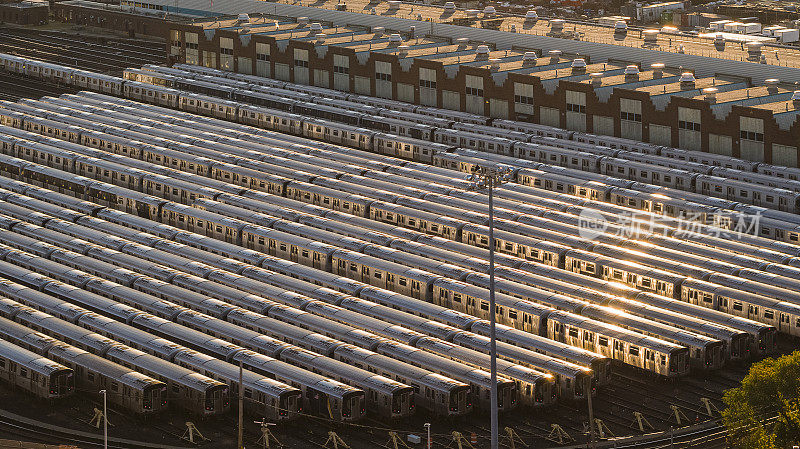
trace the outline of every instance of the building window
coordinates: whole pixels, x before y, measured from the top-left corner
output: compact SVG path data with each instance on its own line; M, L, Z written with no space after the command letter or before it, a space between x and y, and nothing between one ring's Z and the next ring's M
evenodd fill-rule
M742 139L759 142L763 142L764 140L764 134L758 132L741 130L740 132L740 136Z
M621 120L639 122L643 121L640 113L626 112L622 111L621 113L620 111L620 116Z
M474 87L466 87L465 90L466 95L469 95L482 97L484 93L483 89Z

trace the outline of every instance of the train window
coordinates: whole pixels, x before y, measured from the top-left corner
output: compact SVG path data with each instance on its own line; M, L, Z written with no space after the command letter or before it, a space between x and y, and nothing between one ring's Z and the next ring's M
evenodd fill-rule
M578 333L577 329L571 328L573 329L569 329L569 333L568 331L569 336L574 338L578 338Z
M0 368L5 368L5 359L0 359Z
M743 306L741 302L737 301L734 301L733 304L733 309L738 311L742 311L743 310Z
M489 310L489 306L487 302L483 301L482 300L480 306L481 310L487 311Z
M639 356L639 348L634 346L630 346L629 350L629 354L635 356Z
M87 380L90 382L94 382L94 374L90 372L87 372Z
M509 318L515 320L517 319L517 312L513 310L509 310Z
M602 336L598 338L598 344L602 346L607 347L608 345L608 338Z
M800 318L798 318L797 317L796 322L795 326L797 327L800 327Z
M27 369L25 368L20 368L20 373L19 371L20 377L25 378L27 377Z
M773 319L774 317L774 312L770 310L765 310L764 313L764 318L767 319Z

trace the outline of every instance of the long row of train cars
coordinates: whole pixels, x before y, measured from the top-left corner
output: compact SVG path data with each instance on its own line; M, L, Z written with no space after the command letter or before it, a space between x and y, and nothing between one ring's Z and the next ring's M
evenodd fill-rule
M769 175L661 156L661 147L645 144L635 146L642 152L607 147L603 138L586 135L570 140L574 133L552 137L483 125L444 120L446 124L421 124L406 116L413 113L385 110L365 111L369 106L335 99L315 100L308 94L299 95L284 89L278 92L240 82L236 86L225 85L220 77L202 80L159 73L170 70L151 65L150 70L128 69L125 79L150 86L132 85L122 88L126 97L265 128L272 129L431 164L435 155L455 147L511 157L548 172L555 166L562 167L554 173L567 173L574 177L606 184L603 189L633 190L704 202L706 196L719 198L725 201L711 201L709 205L725 204L729 208L753 211L753 207L796 213L800 208L800 181L796 181L796 172L787 167L763 166ZM704 161L745 168L746 162L737 163L735 158L721 162L711 154L699 153ZM162 90L172 94L175 103L159 101L165 96ZM598 199L610 201L610 192L602 192ZM778 171L787 173L784 180L774 175ZM552 129L541 133L560 134ZM779 218L787 215L770 212ZM677 150L673 156L687 152Z
M695 192L714 197L785 211L794 209L800 187L799 169L746 161L727 156L682 150L612 137L599 136L533 124L489 118L445 110L419 107L394 101L351 95L328 89L293 84L188 65L171 68L149 65L140 69L127 69L125 79L186 91L200 93L281 110L305 117L314 117L405 137L434 142L610 176L632 181L664 187L659 193L678 195L673 189ZM402 156L431 164L431 157L438 151L426 152L422 151ZM386 151L379 142L371 149ZM272 123L257 123L268 128ZM239 113L239 121L248 120ZM283 104L275 96L284 97ZM290 120L298 117L286 115Z
M229 232L225 232L222 234L229 234ZM426 289L422 289L426 291L428 290ZM412 293L413 295L413 292Z
M646 342L648 346L641 347L635 345L630 342L630 335L622 337L617 336L613 337L613 345L609 345L608 331L605 327L596 328L597 323L592 320L585 317L581 317L577 318L566 311L562 312L558 312L550 310L546 310L546 315L541 316L537 324L540 328L547 328L547 332L542 334L561 341L570 341L573 337L571 329L575 329L575 337L580 330L583 339L590 335L593 345L612 347L614 349L608 349L617 360L622 360L635 365L639 365L638 360L642 360L641 367L667 375L683 375L688 369L689 361L693 354L686 352L682 357L681 352L684 348L674 344L671 346L663 341ZM717 367L721 359L719 349L715 350L709 350L700 356L694 358L711 367ZM525 312L532 310L530 304L522 304L517 302L515 307L520 307L515 312L515 316L518 310L523 312L522 318L518 318L510 319L510 312L508 323L519 328L521 323L513 321L518 320L524 322L526 317ZM173 194L185 199L195 195L194 199L198 198L196 192L203 190L191 187L189 183L181 184L181 188L187 191ZM62 182L52 183L53 178L46 179L35 175L36 181L51 188L58 186L57 189L63 189L66 184ZM38 171L29 165L23 166L17 165L17 179L29 179L21 175L28 171ZM475 301L483 297L483 293L478 290L479 293L472 295L473 299L472 303L476 310L471 313L480 315L483 312L476 312L483 306L475 306L482 303ZM142 182L143 178L138 178L138 176L129 174L123 174L128 178L138 179L138 188L145 191L149 186ZM163 219L164 203L162 202L155 209L157 219ZM99 166L88 160L85 160L86 164L82 169L87 170L91 167L94 171ZM446 296L446 293L452 292L453 288L441 289L440 286L439 295L433 295L442 298ZM170 185L159 180L153 184L162 187L168 186L172 189ZM119 179L121 172L117 171L116 173L109 175L104 174L99 176L108 176ZM96 187L99 187L98 192L111 186L92 186L84 186L90 188L86 191ZM213 198L218 196L219 191L210 196L201 193L200 197ZM463 293L462 289L469 287L467 286L458 285L458 294ZM527 317L529 322L535 315L529 311ZM592 335L597 332L600 338L596 341ZM229 240L229 237L216 236L222 240ZM123 189L116 189L116 194L123 193ZM391 269L388 269L383 272L391 275ZM141 199L142 204L146 203L150 200ZM152 210L148 205L147 211L148 215ZM420 291L428 292L428 286ZM594 332L586 330L589 328L594 329ZM50 172L47 176L52 176L55 174ZM706 349L714 347L713 345L705 347ZM719 348L720 342L714 343ZM196 193L187 194L190 190ZM73 167L76 160L72 159ZM15 169L9 169L10 174ZM94 175L95 179L106 179L104 178L98 178ZM619 342L626 342L624 347L621 343ZM16 144L11 144L13 149ZM605 344L602 344L603 339L605 339ZM35 157L41 157L40 153ZM136 199L132 204L136 205ZM116 200L112 204L117 205ZM206 189L205 193L211 192ZM94 197L86 197L89 198L98 199ZM441 302L440 305L448 303ZM184 218L191 215L184 215ZM106 196L106 200L111 199ZM452 300L448 305L452 305ZM552 327L551 325L544 323L552 323ZM430 291L434 290L431 286ZM213 230L215 226L210 227ZM575 324L576 321L581 324ZM706 354L712 354L710 357ZM131 196L129 192L127 196ZM152 200L150 204L154 204Z
M7 70L156 104L310 137L430 163L434 155L455 146L483 151L535 163L537 168L549 173L556 165L555 176L566 171L575 179L599 181L605 191L600 200L612 201L610 190L617 190L618 195L630 191L635 196L658 194L677 200L686 199L711 207L732 209L798 224L795 216L781 212L799 211L797 169L748 162L729 157L667 148L610 137L602 137L565 131L537 125L497 120L491 122L496 126L486 126L490 119L441 109L393 105L403 110L410 107L416 112L402 112L406 117L397 119L393 110L378 110L371 116L363 113L365 108L373 107L366 97L350 96L346 99L326 98L321 104L312 102L314 93L302 93L303 89L315 87L281 84L280 89L273 86L274 81L262 78L261 84L224 78L221 73L199 74L193 71L208 71L190 66L171 69L148 66L146 71L131 69L126 76L156 84L120 79L110 80L104 75L93 81L90 73L8 55L0 60L0 65ZM632 198L629 203L645 209L649 202ZM704 196L718 197L717 201L706 201ZM621 165L627 166L621 176L618 169ZM175 85L187 92L164 86ZM175 75L159 74L171 70ZM380 130L388 130L397 134L386 134Z
M567 263L567 259L583 260L586 256L579 252L571 251L566 247L551 246L547 251L543 252L544 247L530 243L526 244L521 243L519 238L515 239L513 235L509 234L510 238L506 240L505 233L501 232L497 235L500 251L518 255L530 260L529 255L535 252L540 255L534 259L560 267L568 267L580 273L588 273L593 276L599 276L608 281L619 282L620 277L626 279L635 287L678 298L685 299L694 294L694 290L690 289L682 277L640 267L636 269L629 265L623 267L609 259L605 260L604 269L600 260L589 261L583 264ZM788 321L776 318L775 309L781 309L783 314L790 316L796 315L792 305L781 303L776 300L768 300L762 297L760 306L749 308L745 316L763 320L770 324L779 324L783 330L793 333L791 326L787 325ZM377 202L368 202L358 203L357 198L352 196L334 196L331 189L326 192L313 191L314 195L318 200L313 203L318 205L335 204L339 201L343 203L349 202L354 206L352 210L337 209L343 211L354 213L355 204L363 204L358 215L368 216L377 220L386 222L387 220L370 212L370 207L376 208ZM455 220L450 219L446 224L442 224L442 231L448 227L452 228L452 233L435 232L440 235L462 241L474 245L482 246L485 237L477 227L461 223L454 227ZM62 162L57 166L63 166L71 159L66 155L55 154L53 149L43 152L35 148L22 151L14 151L10 153L36 161L50 161L57 159ZM398 216L387 222L398 225L419 221L420 225L427 220L431 222L442 223L442 219L435 220L429 219L410 208L404 208L400 210L396 208L390 210ZM284 190L285 185L271 191L279 193L297 191L299 195L290 195L293 199L302 200L306 196L310 197L309 186L302 186L296 182ZM221 222L220 227L225 229L226 240L241 238L241 226ZM326 261L323 268L330 268L332 257L330 253L318 249L315 253L318 259L312 263L316 266L321 266L319 261ZM136 177L131 174L123 175L127 181L121 184L117 181L115 183L141 191L144 178L134 183ZM136 153L133 144L120 153L148 160L153 160L159 157L155 154ZM761 270L772 271L783 274L792 268L776 264L772 265L763 264L756 266ZM720 268L710 265L708 269L701 271L697 270L684 272L689 276L707 278L713 274L713 270ZM91 175L97 179L115 182L113 176L96 176L97 171L89 172L91 165L87 165L81 169L80 173L84 175ZM698 255L702 257L712 254L716 258L725 260L725 251L713 251L703 247L703 252ZM155 182L158 177L149 177L154 186L149 188L151 193L159 193L161 189L160 184ZM171 199L184 200L193 196L192 192L182 192ZM164 213L156 208L148 216L159 220ZM738 257L726 259L737 264L752 262ZM735 274L740 273L750 277L751 271L738 269L729 273ZM773 296L773 292L756 290L751 292L761 295ZM432 230L435 224L430 224L427 228L413 226L418 231ZM229 180L236 177L235 173L233 176L219 176L218 180ZM419 292L410 291L414 284L410 284L409 291L403 293L419 296ZM92 138L100 138L101 147L107 147L99 133ZM422 292L431 291L430 284L426 282ZM163 160L165 165L175 165L172 161ZM751 279L755 281L759 280L756 271ZM202 172L209 174L215 171L210 168ZM369 195L368 189L364 186L363 195ZM689 248L682 246L676 248L685 251ZM744 315L744 311L737 308L739 315ZM715 306L734 307L719 303ZM653 263L661 263L658 258L654 258ZM231 192L240 192L241 189L234 188ZM288 169L301 173L289 165ZM591 274L586 266L591 264ZM759 282L753 282L753 286L758 286ZM790 258L786 257L784 262L789 262ZM731 282L724 280L720 277L721 282ZM199 177L193 181L202 181ZM545 253L551 255L544 258ZM74 168L66 168L70 170L77 170ZM465 226L469 232L464 232ZM103 154L91 153L100 156ZM700 263L694 260L695 265ZM223 186L215 184L218 188ZM729 267L735 268L736 264ZM600 265L600 269L594 268ZM767 303L776 303L771 305Z
M610 356L613 350L617 351L616 358L620 361L671 377L686 375L689 369L689 352L685 347L610 325L591 319L529 303L525 308L525 316L520 315L519 324L525 323L524 331L536 330L531 335L539 333L568 344L583 346L580 340L585 341L589 339L590 334L598 336L592 338L593 342L599 342L598 350L608 352ZM458 291L466 297L471 293L474 297L480 293L480 289L459 282L443 280L442 286L448 285L448 292ZM236 245L228 244L221 247L215 247L214 251L225 256L232 256L231 251ZM498 295L503 301L518 303L521 307L524 302L505 295ZM577 333L580 328L582 334L580 338L573 337L573 333ZM720 342L712 343L718 352ZM175 228L175 233L181 235L180 229ZM373 289L373 295L367 297L378 298ZM294 283L298 283L298 279L290 279ZM583 329L590 330L584 336ZM264 262L263 266L273 266ZM154 223L150 226L162 226ZM721 356L719 352L714 357ZM427 303L420 301L421 305ZM226 242L214 242L222 244Z

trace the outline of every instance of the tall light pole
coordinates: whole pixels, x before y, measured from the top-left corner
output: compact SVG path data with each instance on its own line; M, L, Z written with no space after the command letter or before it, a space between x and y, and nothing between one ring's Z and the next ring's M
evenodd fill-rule
M490 320L490 366L491 384L490 397L491 433L491 449L499 449L498 395L497 385L496 318L495 284L494 275L494 249L495 251L493 204L493 189L509 180L511 175L512 168L498 165L491 167L473 166L472 173L468 179L472 182L471 188L479 191L488 190L489 226L489 298Z
M432 445L431 436L431 424L426 422L424 425L427 431L427 436L426 449L431 449Z
M100 390L100 392L103 396L103 411L104 433L104 449L108 449L108 432L107 409L107 392L104 388L104 390Z
M243 377L243 360L240 360L239 368L238 403L238 439L237 449L243 449L243 408L244 404Z

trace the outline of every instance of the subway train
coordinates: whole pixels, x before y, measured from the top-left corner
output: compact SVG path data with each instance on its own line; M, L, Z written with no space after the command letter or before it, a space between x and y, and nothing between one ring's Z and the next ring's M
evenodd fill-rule
M301 201L314 195L315 204L336 208L337 204L343 205L339 210L360 215L368 212L372 218L386 222L385 216L396 218L399 222L406 214L410 214L412 210L395 204L382 204L363 197L335 195L330 194L335 192L328 188L303 182L286 182L286 178L276 175L265 179L262 173L228 165L210 163L207 159L201 160L188 156L166 155L171 152L150 147L146 149L139 148L135 142L120 140L93 134L92 139L98 147L104 148L114 142L120 155L128 154L141 157L147 160L157 160L168 166L178 164L196 166L198 171L216 176L218 182L210 185L217 188L231 188L223 181L236 181L244 178L247 182L240 182L244 188L254 188L280 194L285 194ZM365 195L372 195L368 190L364 190L359 184L371 183L371 187L378 187L389 185L376 179L365 180L357 175L349 174L339 175L339 181L352 181L349 188L340 182L310 173L302 176L304 168L310 172L316 169L310 164L284 160L282 164L288 166L281 171L277 163L273 164L257 164L252 166L265 171L270 171L312 182L335 186L355 192L360 188ZM457 238L460 224L458 220L446 219L441 218L441 210L446 206L439 206L431 211L439 213L429 214L414 211L417 215L422 214L419 220L408 219L405 223L412 224L419 230L438 233L449 238ZM221 154L215 150L196 149L195 151L211 157ZM98 175L102 171L81 165L80 171L85 175L87 170ZM336 177L338 172L317 168L315 172ZM106 153L97 152L89 154L106 158L110 157ZM189 175L184 178L188 183L200 180ZM761 269L772 270L774 266L765 266L757 264ZM49 129L58 130L59 125L51 124ZM57 159L67 162L68 158L56 155ZM129 183L123 185L139 190L137 186ZM86 153L87 149L80 147L73 148ZM136 177L129 176L125 178L132 182ZM28 120L27 124L35 124L37 120ZM393 212L383 211L386 207L391 207ZM149 168L148 164L141 164L141 168ZM393 178L400 184L404 179ZM427 204L416 202L414 207ZM443 198L442 202L453 201L448 198ZM715 251L715 255L725 254L721 251ZM396 195L390 198L398 202ZM77 169L67 167L63 167L72 171ZM469 238L478 238L470 233ZM511 217L519 219L519 214ZM392 176L381 173L383 177ZM156 189L160 191L160 186L156 185ZM175 177L178 173L170 172ZM34 149L34 154L40 154ZM361 168L360 173L366 173ZM430 199L430 193L425 196ZM234 190L237 194L242 192ZM577 233L579 228L574 228ZM12 113L4 113L8 116ZM179 200L182 198L171 198Z
M514 172L519 182L541 189L546 189L595 203L599 200L609 201L608 205L624 206L627 210L640 210L660 216L674 216L710 224L739 232L746 231L765 237L795 243L800 237L796 215L759 206L747 205L723 199L709 199L703 194L683 192L678 195L663 195L662 188L635 181L622 180L602 175L505 156L465 149L456 149L451 153L435 152L434 164L462 170L473 165L468 163L459 164L458 159L471 159L485 165L494 165L498 163L528 168L524 171ZM776 192L760 195L765 201L789 204L790 198ZM77 111L62 108L59 113L76 116ZM129 127L127 137L135 137L137 132ZM90 93L84 93L86 99L94 96ZM109 107L109 102L101 102L104 107ZM144 118L140 123L153 123ZM353 142L362 140L354 135ZM220 143L220 149L224 151L225 145ZM399 164L410 164L398 159ZM20 104L12 107L20 110ZM198 129L207 129L206 124ZM110 116L119 114L111 111ZM101 97L106 99L115 100L110 97ZM692 201L681 199L689 197ZM59 103L51 98L50 102ZM114 127L121 122L114 122ZM129 105L137 104L129 101Z
M395 136L370 130L366 126L388 127L386 117L361 120L366 105L352 102L350 108L358 112L347 112L342 105L327 106L308 102L310 94L301 94L296 90L280 89L280 94L250 93L252 88L267 89L238 81L230 81L235 87L224 85L225 77L201 75L211 81L156 74L159 67L151 66L146 70L130 69L125 77L157 83L148 85L132 79L109 81L107 75L95 81L87 73L66 68L46 69L39 62L7 55L0 59L0 66L10 71L175 108L272 129L291 123L290 128L281 130L338 144L347 144L374 151L429 162L434 155L448 150L446 146L433 146L434 142L458 140L459 146L526 159L524 155L534 153L542 155L547 163L562 162L565 166L581 158L584 170L601 172L600 159L609 157L637 159L655 165L648 170L631 171L626 175L640 181L626 181L632 189L682 198L694 192L720 197L736 208L749 213L761 213L779 219L790 219L789 215L779 213L799 211L797 169L753 163L723 156L689 152L621 139L548 129L542 125L519 124L518 130L497 128L501 126L513 128L512 122L497 120L496 126L485 126L491 119L450 111L416 107L416 112L405 112L432 118L450 116L450 125L426 132L399 125L387 130L398 134L408 130L409 136ZM692 178L691 182L682 184L686 192L669 188L677 179ZM184 94L167 86L171 85L203 94ZM590 162L584 152L607 154L594 156L597 160ZM520 143L519 129L529 130ZM305 98L285 99L293 92ZM242 101L259 105L256 112ZM683 169L703 166L699 173ZM747 175L760 167L765 173ZM344 127L337 126L328 120L342 121ZM295 109L299 112L289 117L283 115ZM638 184L646 177L649 184ZM203 95L223 96L228 100ZM431 136L431 141L417 138ZM359 95L352 98L364 101ZM499 137L504 133L516 134Z
M684 372L684 368L682 368L680 372L675 372L674 374L682 373ZM644 366L644 362L643 361L640 365Z
M74 372L71 368L42 356L5 340L0 340L0 378L13 387L27 391L38 398L52 400L65 398L75 394L75 383Z
M684 367L682 364L680 369L677 368L677 364L671 371L667 370L666 368L662 369L655 366L652 366L653 369L658 370L663 374L668 375L682 375L686 373L688 369L688 357L686 357L686 364ZM637 366L646 367L647 364L644 358L646 354L642 353L642 357L641 362L637 364ZM633 358L628 354L625 358L626 363L629 362L634 362ZM512 323L518 326L525 321L521 318L517 320L513 320L517 323ZM674 349L682 349L682 347L675 345ZM639 337L643 337L640 334ZM596 326L598 324L593 324ZM705 354L702 356L705 357ZM225 232L222 233L225 234Z
M455 235L455 231L456 232L452 226L448 227L449 226L442 225L441 229L443 230L443 235L447 235L451 234ZM280 185L277 189L273 189L273 191L280 192L284 188ZM422 224L426 223L420 219L420 223ZM351 204L353 203L349 201L348 201L344 203ZM436 226L435 224L430 227ZM336 201L334 198L334 202ZM451 223L452 225L452 221L451 219ZM296 188L295 191L297 191ZM366 209L366 207L363 208Z
M412 291L411 294L414 294ZM412 283L412 287L413 289L413 285Z
M59 209L49 203L18 195L3 198L25 207L17 209L12 204L0 203L0 210L16 217L43 224L49 228L32 227L18 222L9 222L6 226L24 235L61 243L87 254L99 254L77 245L74 240L64 241L66 235L104 243L107 247L117 249L142 257L147 260L163 263L190 271L204 278L218 280L237 285L250 284L253 291L277 299L286 298L282 290L271 293L276 288L248 280L240 276L229 274L221 276L215 268L209 266L198 272L197 262L159 250L141 247L134 250L126 240L117 238L111 239L103 233L76 223L72 225L57 219L42 221L28 214L33 209L58 215ZM426 309L418 308L413 315L368 301L361 300L342 294L325 297L326 302L339 305L358 312L404 325L450 341L465 329L472 327L482 329L482 323L474 317L463 316L451 323L458 327L432 327L431 320L418 317ZM581 365L591 368L599 385L605 385L609 378L608 360L596 354L558 345L548 340L534 338L526 340L526 346L539 352L559 358L571 360ZM368 286L360 292L361 296L383 301L386 295L401 297L394 293ZM535 367L544 361L523 350L509 348L501 349L501 355L506 350L526 359ZM251 310L258 311L267 310L259 302L246 306ZM453 318L454 314L442 311L437 316ZM59 195L53 192L41 191L47 198ZM301 307L313 303L305 299L297 305ZM48 229L56 229L64 233L61 237ZM473 340L472 347L481 347L482 343ZM235 296L228 293L224 295L220 292L221 299ZM420 307L436 307L426 303L418 303ZM128 228L117 228L117 233ZM301 281L294 280L295 285ZM411 298L404 297L406 302Z
M134 280L133 273L125 275L130 285L153 294L159 294L163 300L175 301L180 305L209 310L213 314L250 330L237 331L238 334L255 331L281 338L285 341L302 345L304 341L320 340L321 336L314 337L307 331L300 331L295 326L310 329L324 330L326 334L367 348L381 350L384 339L353 331L349 326L337 325L326 319L311 319L309 314L303 315L265 300L253 308L288 324L280 324L259 314L238 312L233 306L217 301L215 306L208 305L212 301L199 294L192 298L188 290L174 291L168 294L162 287L154 291L149 289L144 281ZM434 403L428 404L424 399L420 400L420 405L438 413L448 414L437 406L439 397L443 395L446 404L450 404L449 414L463 413L464 391L468 386L439 376L433 375L426 371L410 369L388 359L378 357L373 354L369 362L372 366L384 368L387 373L404 372L403 377L413 385L430 392L438 400ZM111 279L124 280L110 274L116 272L110 264L91 260L87 257L68 257L51 247L45 252L48 245L42 246L36 239L4 233L1 240L21 249L32 250L66 264ZM533 372L528 372L516 381L530 395L523 395L522 399L528 401L528 405L545 405L551 402L547 377ZM219 286L214 290L208 290L208 283L199 278L177 281L192 291L207 294L222 299L232 301L236 292ZM181 324L219 330L222 323L212 325L210 320L196 318L192 313L179 313L175 319ZM438 366L442 374L453 374L464 368L441 359L428 361L421 366ZM501 364L501 373L508 374L515 378L522 376L525 369ZM390 337L399 330L395 325L374 322L368 330L393 329L384 336ZM329 348L322 351L336 358L339 351L344 351L347 345L337 345L331 340ZM343 310L334 315L344 323L365 323L364 318L354 315L347 319L342 318ZM583 369L568 374L568 367L562 365L560 374L580 377L586 374ZM508 383L503 383L504 400L512 404L515 400L509 396L512 391L507 389ZM145 304L141 300L131 303L131 293L119 301L130 304ZM136 264L142 271L153 272L150 263ZM412 343L420 339L421 333L400 339ZM38 237L45 237L29 226L26 231ZM56 241L59 236L47 232L48 241ZM305 310L311 310L312 303L307 300L302 303ZM485 396L485 392L476 390L474 394L476 398ZM33 266L31 261L25 263L26 268L33 268L40 265ZM174 313L170 310L160 315L166 317ZM233 341L245 345L241 337ZM558 362L551 362L550 369L554 369ZM175 273L167 273L174 281ZM73 240L69 240L73 247L78 244ZM99 258L104 258L96 252L91 253ZM348 351L350 363L354 356ZM485 381L474 384L485 386ZM255 298L249 298L251 306ZM317 306L313 310L325 310ZM282 291L278 296L286 297ZM18 224L17 229L26 227ZM120 255L113 259L119 261Z
M177 216L175 209L168 205L162 211L161 221L172 224L185 223L191 226L188 230L197 231L193 224L197 221L203 223L203 231L221 226L227 241L289 259L294 259L290 252L298 253L295 248L300 247L304 256L297 261L318 268L347 276L350 274L350 265L363 265L356 261L340 259L345 253L334 251L332 246L326 253L321 250L321 244L314 240L306 237L291 238L284 233L280 245L276 245L274 237L261 245L247 244L243 242L265 242L264 235L254 234L251 227L246 231L241 230L241 225L234 226L230 223L219 223L210 219L199 211L195 212L187 206L176 206L179 210ZM383 287L420 299L429 300L429 293L433 291L432 284L436 277L398 265L383 267L388 263L374 258L370 267L376 277L382 279ZM713 363L706 362L706 367L716 368L723 362L719 356L713 356ZM276 252L278 247L286 247L287 243L293 248L285 250L286 254ZM192 215L200 214L200 217L185 217L186 211L191 211ZM357 269L358 273L369 273L369 270ZM337 272L336 268L344 268L342 272ZM368 276L367 281L373 280L373 276ZM706 349L700 351L705 357ZM393 282L397 275L397 283ZM369 257L362 255L358 258ZM172 219L167 219L168 214Z
M107 360L0 316L0 323L4 332L3 339L60 364L75 372L80 372L74 376L74 387L85 391L98 392L104 389L108 391L108 399L110 403L136 415L145 416L158 414L168 406L166 383L141 373L135 370Z

